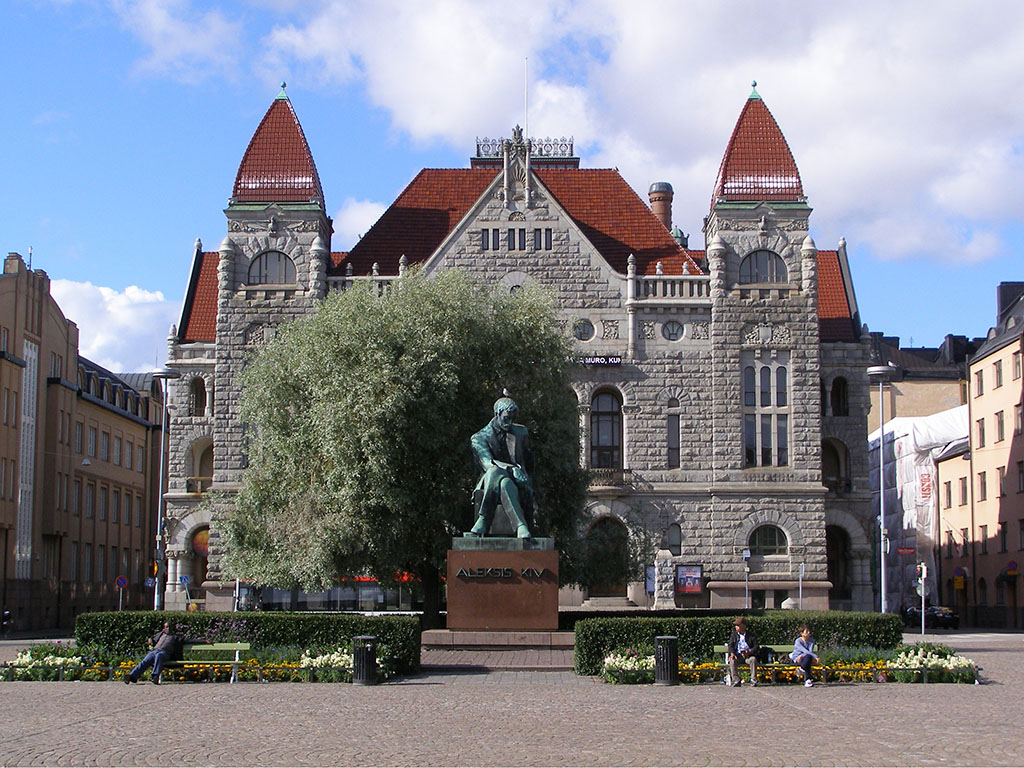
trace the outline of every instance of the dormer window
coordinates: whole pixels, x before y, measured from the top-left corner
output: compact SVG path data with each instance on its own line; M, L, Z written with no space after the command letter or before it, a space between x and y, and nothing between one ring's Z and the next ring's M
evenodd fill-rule
M788 271L784 260L777 254L768 250L758 250L747 255L741 263L739 274L739 284L788 283Z
M252 285L268 284L275 285L295 284L296 280L296 271L294 263L287 255L278 251L269 251L258 256L251 264L249 270L247 284Z

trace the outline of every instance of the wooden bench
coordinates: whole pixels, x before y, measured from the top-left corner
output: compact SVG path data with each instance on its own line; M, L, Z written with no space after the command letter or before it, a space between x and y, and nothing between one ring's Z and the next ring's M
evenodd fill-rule
M212 679L212 672L215 665L231 664L231 674L230 683L237 682L238 667L241 662L239 652L251 650L251 644L247 642L219 642L210 644L193 643L184 645L183 660L169 661L164 664L163 668L182 668L188 665L206 665L208 669L208 679ZM235 652L232 660L189 659L188 654L198 652Z
M758 647L762 649L769 649L774 657L779 658L779 657L787 659L784 662L776 661L764 663L758 662L758 668L771 673L771 683L776 683L776 672L781 669L798 669L798 665L789 660L789 655L793 649L793 644L762 644ZM713 651L716 655L721 654L723 658L723 662L722 667L726 666L725 658L727 653L727 646L723 644L714 646Z

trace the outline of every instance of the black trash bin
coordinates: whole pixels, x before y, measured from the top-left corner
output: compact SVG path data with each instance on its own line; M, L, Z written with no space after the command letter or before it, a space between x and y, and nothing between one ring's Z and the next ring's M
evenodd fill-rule
M377 639L373 636L358 636L353 638L353 683L359 685L375 685L377 681L376 646Z
M678 638L674 636L657 636L655 652L655 685L678 685Z

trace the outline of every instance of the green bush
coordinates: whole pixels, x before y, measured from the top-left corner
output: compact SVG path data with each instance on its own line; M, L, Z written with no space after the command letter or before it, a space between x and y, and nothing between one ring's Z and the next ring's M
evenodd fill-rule
M418 618L413 616L364 616L356 614L324 614L269 612L242 613L122 611L80 614L75 625L76 646L94 645L113 656L133 657L141 655L146 647L146 640L160 630L164 621L169 622L173 631L183 634L190 640L204 643L223 642L249 642L255 651L293 647L312 650L350 646L353 636L374 635L393 661L395 674L414 674L420 670L420 628Z
M728 642L736 613L727 616L641 617L584 619L576 622L574 664L578 675L601 675L604 655L616 649L652 645L659 634L677 636L679 657L697 660L712 660L714 646ZM830 611L788 611L767 611L760 615L747 614L749 626L762 644L785 644L794 642L799 624L808 624L820 649L839 646L893 649L902 643L902 623L899 617L891 614L857 613Z

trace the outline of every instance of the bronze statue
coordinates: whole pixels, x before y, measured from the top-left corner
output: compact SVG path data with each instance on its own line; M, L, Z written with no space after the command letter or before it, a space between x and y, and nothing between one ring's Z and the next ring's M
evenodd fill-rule
M502 397L494 403L494 415L489 424L472 436L471 444L482 474L473 493L476 520L468 536L486 536L490 531L496 509L500 503L519 539L531 538L530 526L533 515L533 492L531 476L533 469L533 458L528 445L527 430L523 425L513 423L519 409L516 404L510 397Z

